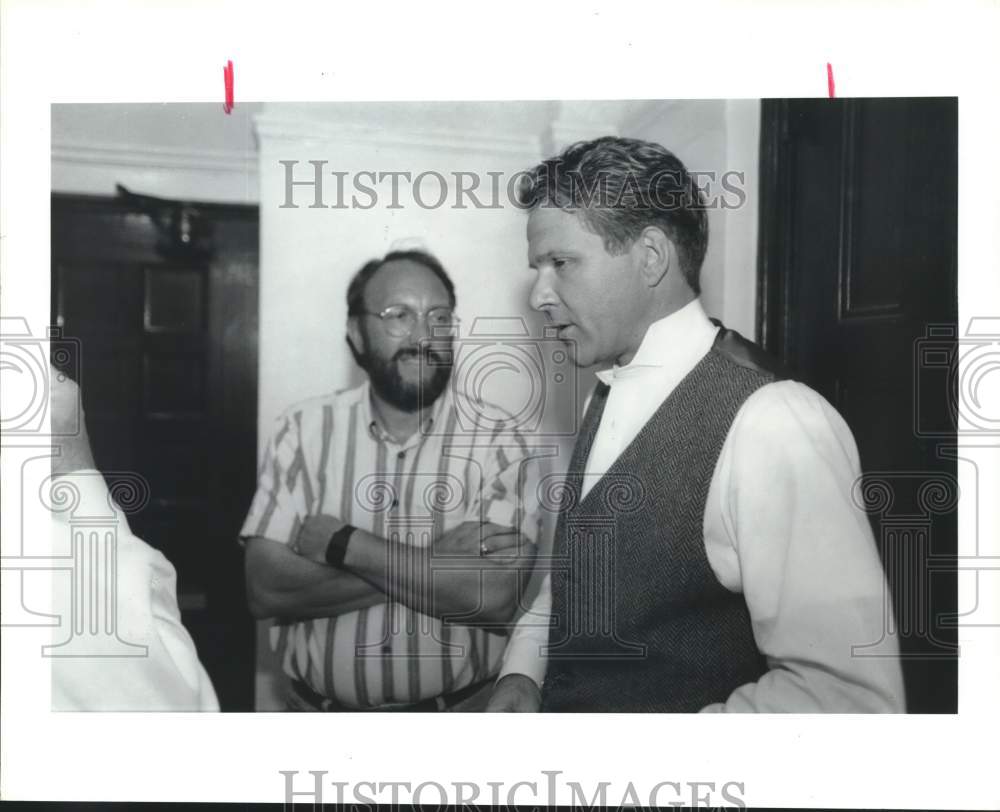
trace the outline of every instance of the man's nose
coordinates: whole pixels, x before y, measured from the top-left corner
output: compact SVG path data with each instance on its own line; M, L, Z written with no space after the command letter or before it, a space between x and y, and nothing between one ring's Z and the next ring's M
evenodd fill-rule
M416 313L413 325L409 333L406 337L413 347L439 344L443 339L441 334L435 334L434 330L429 326L429 316L425 313Z
M409 336L415 343L424 338L430 337L431 333L428 327L426 314L421 313L416 313Z
M539 271L529 294L529 306L536 311L543 311L547 308L558 306L558 298L555 293L551 284L550 274L546 271Z

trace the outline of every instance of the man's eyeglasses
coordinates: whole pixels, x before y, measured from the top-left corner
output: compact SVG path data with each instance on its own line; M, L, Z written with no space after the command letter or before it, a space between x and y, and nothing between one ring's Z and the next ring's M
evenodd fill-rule
M437 307L429 309L426 313L419 313L405 305L391 305L379 312L365 311L360 311L359 315L367 315L376 317L380 319L383 327L390 336L400 338L410 335L416 327L418 316L423 316L429 331L433 334L437 331L444 331L453 329L457 325L458 320L451 307Z

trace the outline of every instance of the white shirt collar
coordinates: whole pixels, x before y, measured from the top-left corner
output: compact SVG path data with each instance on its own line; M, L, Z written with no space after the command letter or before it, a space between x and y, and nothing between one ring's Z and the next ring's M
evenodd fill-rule
M708 318L699 299L695 299L680 309L650 325L632 361L624 366L615 365L610 369L599 371L595 374L600 381L610 386L616 381L634 377L655 369L690 367L700 359L711 345L718 329Z

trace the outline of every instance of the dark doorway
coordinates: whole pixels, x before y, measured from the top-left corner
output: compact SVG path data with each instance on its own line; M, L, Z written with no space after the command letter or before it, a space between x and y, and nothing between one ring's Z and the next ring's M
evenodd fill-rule
M857 438L865 479L856 492L869 513L889 582L896 625L886 629L900 643L909 712L957 712L957 496L953 378L948 375L957 340L957 100L948 98L763 101L762 108L758 330L763 346L838 408ZM877 641L859 641L858 656L879 656ZM935 360L926 352L935 345L940 351Z
M258 210L256 206L155 203L148 200L52 195L52 318L66 336L79 339L81 348L80 381L96 464L104 472L137 472L149 482L151 496L146 506L128 518L134 534L161 551L177 569L180 612L226 711L253 710L254 624L245 607L242 560L236 538L256 480L258 285Z

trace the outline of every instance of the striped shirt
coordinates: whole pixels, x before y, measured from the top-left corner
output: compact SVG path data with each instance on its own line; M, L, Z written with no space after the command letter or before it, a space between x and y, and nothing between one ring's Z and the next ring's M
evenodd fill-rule
M486 521L519 528L527 539L537 542L540 524L537 497L539 459L500 409L466 400L449 388L435 403L429 421L400 446L379 427L372 408L368 381L357 388L301 402L281 415L264 453L255 496L241 532L241 540L256 536L284 543L292 543L307 515L329 514L379 537L424 547L435 537L466 521ZM346 706L360 709L415 702L453 692L497 674L507 636L430 617L388 598L387 602L329 618L274 622L269 637L287 675Z

